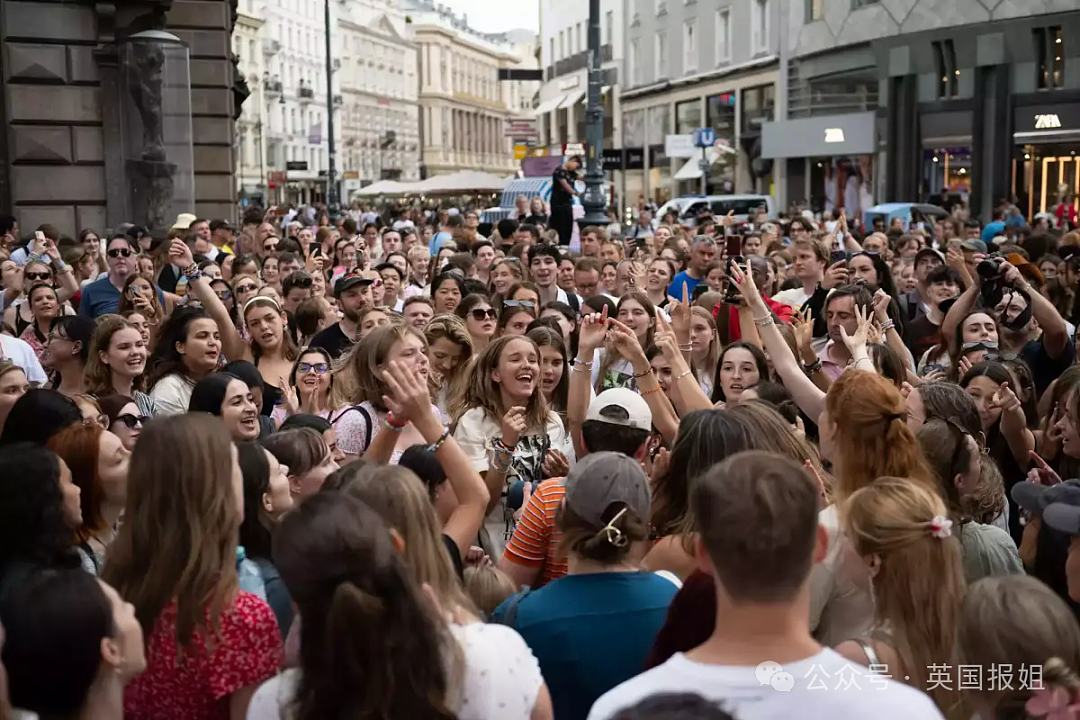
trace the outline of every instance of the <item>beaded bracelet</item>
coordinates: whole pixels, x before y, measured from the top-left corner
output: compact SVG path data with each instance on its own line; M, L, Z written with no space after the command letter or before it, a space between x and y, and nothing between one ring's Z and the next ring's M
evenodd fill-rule
M651 367L646 370L640 373L636 373L632 374L632 379L639 379L643 378L652 374L652 369Z
M774 320L771 315L764 318L754 318L754 324L758 327L766 327L774 324Z
M675 377L675 382L677 382L682 379L688 376L692 375L692 370L688 370Z
M496 439L492 441L493 449L497 452L501 452L507 455L512 456L514 451L515 450L500 439Z
M815 361L805 366L805 370L807 374L812 374L821 371L823 368L823 361L818 357Z
M442 447L450 435L450 431L448 427L443 429L443 431L437 441L431 444L428 448L428 452L435 453L440 448Z
M640 391L640 395L643 396L652 393L658 392L663 389L658 385L656 387L646 390Z
M895 328L895 323L893 320L889 319L881 325L881 332L886 332Z

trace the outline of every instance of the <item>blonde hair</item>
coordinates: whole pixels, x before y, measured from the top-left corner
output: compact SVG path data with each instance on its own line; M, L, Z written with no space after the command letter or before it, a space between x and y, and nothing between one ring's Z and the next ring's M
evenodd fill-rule
M421 340L426 354L427 343L422 332L398 320L389 325L376 328L354 345L340 363L334 374L329 407L338 408L347 405L357 405L367 400L378 411L386 412L382 397L390 392L378 371L379 366L383 364L395 344L411 335Z
M491 377L498 366L503 351L511 342L520 341L529 343L539 356L539 350L534 341L526 336L504 336L493 340L475 361L461 414L472 408L483 408L486 414L498 423L510 408L503 407L500 385ZM528 400L525 407L526 430L522 435L538 432L545 433L548 422L548 407L538 382L535 390ZM460 419L459 415L454 418L455 423Z
M880 568L872 580L875 603L875 626L887 629L889 645L896 651L901 666L892 673L909 677L908 683L917 688L927 688L929 667L950 656L953 648L958 615L965 588L959 537L952 535L943 538L935 533L939 522L947 522L948 511L944 502L936 492L906 478L884 477L855 492L847 499L842 516L846 533L859 557L880 557ZM958 693L940 685L928 692L944 715L951 714L959 700Z
M430 389L434 398L445 388L446 412L452 417L462 412L468 388L470 373L472 369L474 350L471 337L463 320L455 315L449 314L441 314L432 318L423 330L428 348L440 339L446 339L462 348L462 357L452 376L448 378L436 378L435 373L429 373Z
M409 573L418 584L429 584L441 602L449 609L457 607L475 615L475 609L457 576L448 551L442 539L440 525L424 483L410 470L399 466L369 464L354 469L349 465L340 491L363 502L382 517L402 537L405 547L403 559Z
M717 328L716 322L712 314L707 308L700 306L691 306L692 315L705 320L712 332L712 339L707 353L703 361L703 366L698 367L694 362L695 377L700 381L703 377L707 377L714 382L722 347Z
M464 568L464 588L471 600L485 617L490 617L498 606L517 591L517 587L511 578L494 565L484 565Z
M84 370L84 385L87 393L98 395L107 395L116 394L113 386L112 369L100 358L103 353L108 353L114 335L121 330L130 329L139 332L137 328L125 318L115 314L108 314L100 318L91 338L87 361ZM144 375L140 375L133 381L133 390L140 391L144 389ZM141 333L138 341L142 341Z
M1075 690L1075 673L1080 667L1080 628L1073 613L1064 600L1039 580L1025 575L985 577L968 586L957 622L956 663L992 667L1004 665L1042 667L1043 686L1061 686ZM1024 704L1031 695L1031 689L1005 689L990 683L990 687L966 688L964 698L993 709L994 714L986 717L1023 717Z

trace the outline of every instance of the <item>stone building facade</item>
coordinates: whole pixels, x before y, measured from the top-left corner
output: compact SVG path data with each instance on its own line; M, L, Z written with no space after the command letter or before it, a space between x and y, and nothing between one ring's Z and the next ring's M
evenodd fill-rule
M191 137L189 157L195 185L185 188L194 206L183 210L208 218L236 218L234 167L234 115L247 92L236 70L229 42L236 10L225 0L138 0L43 2L32 0L3 0L0 4L0 58L4 93L0 94L0 116L7 131L0 139L0 211L14 214L25 232L48 221L70 236L87 227L100 232L128 221L150 226L155 235L164 235L174 218L166 217L160 197L148 199L136 165L125 159L124 117L131 117L134 106L158 115L158 126L167 125L172 118L162 116L161 103L136 99L137 92L124 80L118 64L124 39L144 31L164 31L176 37L189 48ZM153 95L154 78L141 87ZM169 187L155 187L159 195ZM176 210L168 203L167 215Z

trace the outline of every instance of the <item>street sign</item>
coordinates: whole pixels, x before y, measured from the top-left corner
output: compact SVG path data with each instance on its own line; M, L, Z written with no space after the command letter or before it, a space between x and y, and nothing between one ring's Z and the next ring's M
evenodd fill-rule
M565 143L562 147L562 153L563 157L576 156L585 156L587 147L585 143Z
M286 161L286 171L307 171L308 167L308 163L305 161Z
M536 119L512 119L505 122L504 127L504 136L518 139L535 138L539 138L539 133Z
M712 146L716 140L716 132L711 128L699 128L693 132L693 142L696 147L701 148L707 148Z
M622 149L617 148L613 149L603 149L601 155L601 162L602 170L607 171L622 170L624 163L624 154Z
M287 175L286 171L269 171L267 179L268 183L272 186L277 185L284 185L287 181Z
M514 160L519 161L523 159L528 156L528 146L523 144L516 144L514 147Z
M689 134L670 134L665 137L665 153L668 157L677 158L690 158L697 154L694 142L694 136Z

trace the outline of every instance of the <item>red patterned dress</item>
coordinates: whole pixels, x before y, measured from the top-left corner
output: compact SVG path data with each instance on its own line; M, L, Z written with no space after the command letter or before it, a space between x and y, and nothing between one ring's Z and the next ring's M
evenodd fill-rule
M255 595L241 591L230 608L219 617L219 632L211 642L197 633L179 658L176 634L176 605L171 603L160 615L146 641L147 669L127 687L124 700L125 720L229 720L229 695L245 686L256 685L275 675L282 664L283 648L275 617L267 603Z

